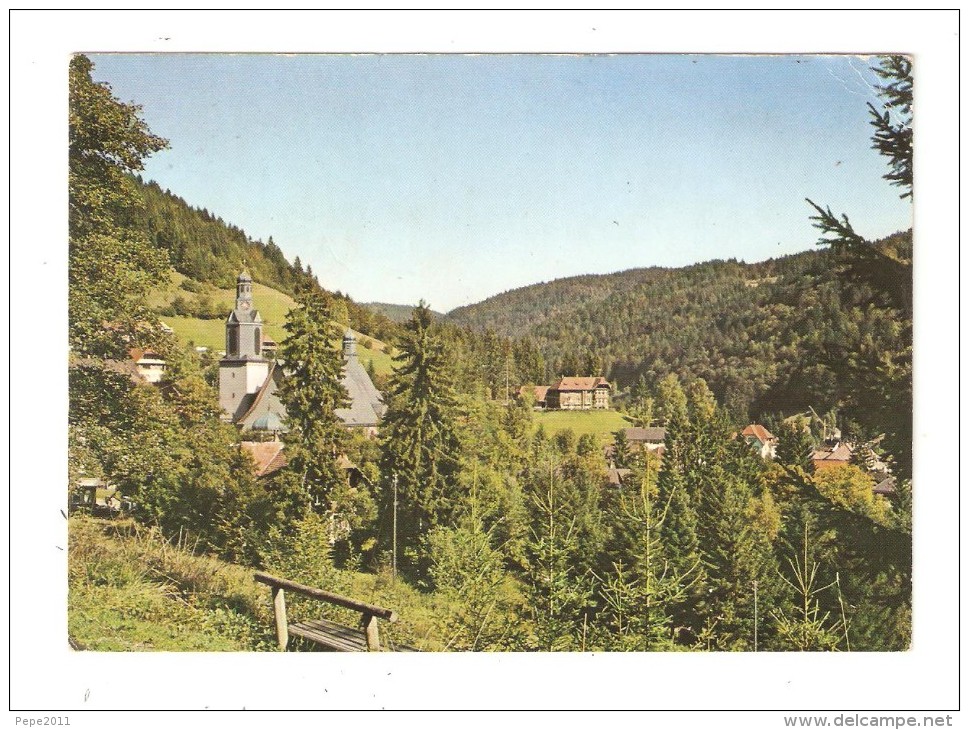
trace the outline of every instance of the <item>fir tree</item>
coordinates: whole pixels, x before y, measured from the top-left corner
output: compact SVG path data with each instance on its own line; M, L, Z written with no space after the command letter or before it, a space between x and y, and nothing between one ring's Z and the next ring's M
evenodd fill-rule
M337 508L333 493L347 482L337 462L338 457L344 454L347 442L347 433L337 417L336 410L348 406L347 393L341 382L342 364L339 353L332 343L335 332L331 323L331 312L320 292L309 291L301 295L298 306L290 310L284 327L288 335L280 347L285 376L279 395L286 408L289 431L286 437L288 462L287 473L315 510L322 513Z
M440 623L441 637L447 650L481 651L512 650L522 645L518 605L513 596L501 552L496 547L496 529L486 527L479 510L476 483L472 488L467 510L454 528L436 527L429 532L427 543L431 564L429 575L436 592L444 598Z
M712 631L711 648L734 650L753 650L755 633L763 631L755 621L755 613L762 617L776 603L778 591L775 564L771 546L765 535L755 530L751 519L753 494L748 484L724 470L716 468L712 487L702 498L698 518L700 549L708 576L699 616ZM754 606L755 584L759 606Z
M682 572L674 567L666 556L665 546L660 538L670 503L661 503L655 498L656 486L650 482L648 473L643 473L637 493L621 500L618 506L625 531L632 537L626 552L630 561L626 567L621 558L612 564L613 571L603 582L600 592L604 600L603 617L609 631L607 647L614 650L657 651L669 650L675 647L673 617L677 607L688 599L695 584L703 575L700 558Z
M427 531L434 526L451 524L452 513L459 503L458 472L462 446L457 427L458 411L448 356L434 327L430 309L422 301L404 326L395 361L396 369L391 381L388 409L383 420L381 447L382 516L385 526L389 528L393 518L393 492L396 483L398 543L417 574L424 574L427 566L416 566L416 553ZM383 529L384 543L389 544L391 529Z
M671 611L676 626L692 631L698 630L695 608L707 576L700 555L695 497L691 492L688 482L690 426L683 410L675 409L666 425L665 451L657 479L657 500L663 504L663 518L658 528L659 539L663 547L665 560L675 575L692 575L692 583L687 595ZM685 634L680 638L688 639Z
M579 522L580 514L573 502L562 494L561 476L557 476L554 463L550 458L547 465L547 475L539 478L534 473L529 485L530 505L532 516L531 536L527 547L528 564L524 579L528 601L532 614L536 648L545 651L585 650L585 628L593 592L592 576L581 568L576 557L580 553Z
M776 624L778 644L779 648L803 651L833 650L843 646L850 650L847 625L838 577L828 585L819 585L818 576L819 564L812 559L809 547L809 526L805 521L802 539L802 551L787 559L786 572L779 573L795 599L787 612L780 607L770 612ZM841 610L840 619L832 619L830 612L823 612L817 596L833 588L836 592Z
M615 433L614 442L614 449L613 460L616 468L628 468L631 461L631 456L630 445L624 428Z

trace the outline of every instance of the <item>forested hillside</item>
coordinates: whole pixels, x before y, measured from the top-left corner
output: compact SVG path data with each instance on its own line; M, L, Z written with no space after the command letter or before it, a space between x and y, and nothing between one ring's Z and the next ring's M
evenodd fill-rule
M292 296L302 287L320 287L310 265L304 268L298 257L291 264L270 236L267 242L252 239L241 229L205 209L196 208L168 190L163 191L154 181L146 183L136 177L137 187L144 204L138 221L149 241L166 252L175 271L196 282L213 285L220 289L234 289L236 278L243 267L249 270L255 281ZM347 296L338 291L329 294L339 321L379 339L392 338L395 327L393 322L382 314L354 302ZM178 313L200 318L225 317L224 307L215 312L205 306L206 300L198 290L193 298L190 294L183 297L186 310Z
M842 398L833 361L861 346L873 351L901 351L909 345L896 309L880 299L867 283L845 279L845 259L831 250L815 250L755 264L718 260L679 269L637 269L609 275L574 277L512 291L449 313L447 321L479 330L492 329L500 335L531 338L545 357L548 376L577 374L595 364L621 387L633 386L641 377L653 384L672 372L685 380L703 378L721 402L740 416L834 406ZM900 259L911 260L911 231L878 242L875 246Z

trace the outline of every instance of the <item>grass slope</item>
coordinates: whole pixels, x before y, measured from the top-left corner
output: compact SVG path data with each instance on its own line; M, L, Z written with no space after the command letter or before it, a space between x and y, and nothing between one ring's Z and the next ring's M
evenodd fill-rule
M68 634L71 647L81 650L110 651L276 651L270 589L254 582L252 569L193 553L189 546L171 544L156 531L129 520L103 520L75 514L69 522L69 555ZM439 650L435 615L440 609L431 597L420 593L401 581L394 583L386 576L335 570L341 593L360 600L392 608L401 616L398 624L380 624L382 643L397 641L422 650ZM354 627L360 616L336 609L330 617ZM291 619L298 618L302 606L297 597L287 596Z
M191 317L163 315L160 319L173 329L180 341L187 345L207 347L216 352L225 350L225 319L202 319ZM266 334L278 343L282 342L287 335L283 327L288 311L296 304L290 296L269 287L254 282L253 289L253 299L263 319ZM359 360L366 366L372 359L376 373L383 375L392 373L392 359L389 346L357 331ZM178 295L189 299L197 296L182 289L181 284L187 277L172 270L169 283L153 291L148 301L150 307L157 309L169 304ZM235 289L206 289L214 302L228 314L235 304ZM370 340L374 345L370 348L363 347L361 341ZM334 346L339 344L339 340L334 340Z
M622 428L630 427L632 423L621 413L611 410L599 410L595 411L547 411L535 413L535 424L544 426L549 435L570 428L578 436L589 434L595 435L604 444L612 441L614 432Z

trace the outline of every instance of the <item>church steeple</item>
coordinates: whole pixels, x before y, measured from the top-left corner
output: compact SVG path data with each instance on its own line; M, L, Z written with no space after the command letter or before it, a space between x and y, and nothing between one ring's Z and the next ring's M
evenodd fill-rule
M237 278L236 309L250 309L252 306L252 279L249 273L244 269Z
M270 363L262 355L262 334L263 324L260 314L253 306L252 278L246 270L237 277L235 308L229 314L226 321L226 355L220 362L219 373L219 399L226 419L234 422L244 414L251 405L253 399L268 377Z
M261 359L262 349L262 322L260 314L253 306L252 279L248 272L244 270L237 278L235 309L229 314L226 323L226 358Z

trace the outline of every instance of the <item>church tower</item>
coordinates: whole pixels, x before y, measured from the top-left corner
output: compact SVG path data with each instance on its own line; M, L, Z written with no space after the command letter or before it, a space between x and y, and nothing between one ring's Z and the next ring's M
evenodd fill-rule
M270 362L262 357L262 335L263 323L259 312L254 308L252 292L252 277L244 270L238 277L235 307L226 320L226 354L220 362L219 377L219 400L224 419L234 422L246 413L255 395L267 379Z

